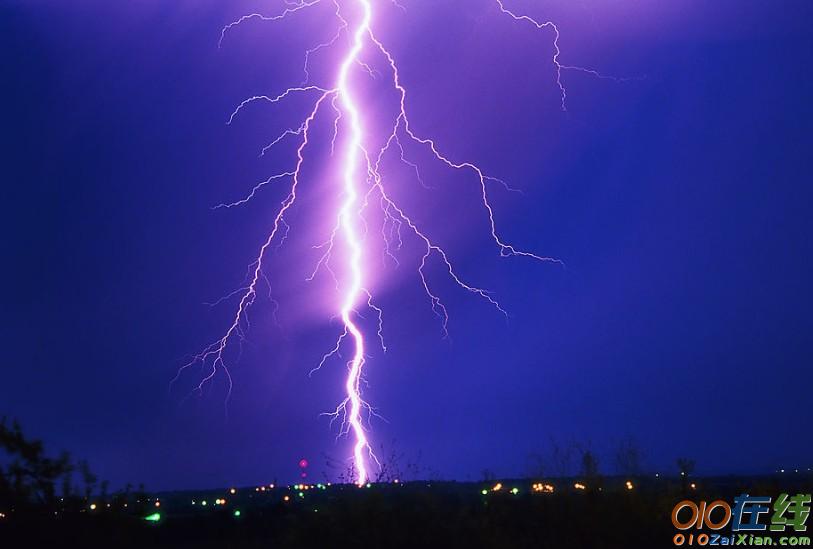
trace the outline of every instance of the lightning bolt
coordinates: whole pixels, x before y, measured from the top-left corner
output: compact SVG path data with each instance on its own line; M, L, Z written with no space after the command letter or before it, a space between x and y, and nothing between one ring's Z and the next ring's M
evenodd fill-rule
M369 32L372 15L372 9L369 0L359 0L363 11L363 16L354 33L352 47L342 62L339 74L337 88L345 113L349 116L351 137L348 144L344 162L344 185L346 198L339 212L339 219L350 254L347 260L352 275L341 310L341 317L347 332L352 336L355 348L346 381L345 388L350 407L347 419L355 437L354 454L354 464L358 476L357 480L360 485L367 483L368 471L365 453L373 457L360 417L362 402L359 388L365 357L365 343L363 334L352 318L359 296L363 289L363 272L361 264L363 244L356 233L353 209L359 198L356 172L364 136L357 106L348 82L348 76L350 69L358 59L363 47L365 35Z
M476 183L489 235L501 257L521 257L535 261L562 263L558 260L517 248L500 236L488 189L494 183L514 191L507 183L488 173L471 161L451 159L433 139L415 130L407 112L407 94L394 57L374 32L374 4L387 1L406 13L404 6L392 0L288 0L280 14L271 16L254 13L243 16L222 28L219 45L234 28L253 20L278 22L323 5L331 5L336 25L333 36L305 51L302 70L304 81L275 95L258 95L247 98L236 107L227 120L229 125L249 106L258 103L276 105L293 96L312 96L312 107L300 125L286 129L261 150L260 156L284 140L298 138L294 165L254 185L244 197L216 205L215 209L238 207L250 201L269 183L289 180L289 190L272 219L270 231L249 268L246 284L217 302L240 297L231 322L224 334L182 365L173 381L177 381L186 369L199 364L205 371L192 394L199 393L220 371L225 375L228 389L226 404L231 394L232 381L225 355L232 344L241 345L249 327L248 314L262 286L271 286L263 271L271 245L282 246L290 228L285 216L296 202L306 150L312 137L312 125L328 104L332 118L331 154L335 153L339 136L343 138L340 162L341 200L335 207L336 221L325 242L314 247L323 252L307 280L313 280L323 269L331 275L342 304L337 314L343 325L335 343L311 372L318 371L345 346L352 345L344 387L345 399L329 414L331 421L341 418L340 435L353 434L352 464L357 485L372 479L379 464L368 439L364 416L376 415L374 409L361 398L368 344L359 321L361 307L373 312L377 319L377 340L384 351L383 313L368 286L365 252L368 226L365 215L368 209L378 208L383 218L380 234L386 256L398 267L398 255L407 233L424 249L416 270L431 309L438 316L444 337L448 335L449 316L445 304L432 288L429 262L436 261L456 285L507 315L506 311L490 291L468 282L455 268L449 252L434 241L425 229L416 223L389 192L382 174L382 164L389 152L413 171L420 185L430 188L421 176L420 166L406 157L404 141L425 149L437 162L451 170L469 173ZM370 133L364 124L364 106L359 102L352 85L352 73L356 68L374 78L383 70L399 97L397 113L389 122L383 145L375 149L369 147ZM519 22L552 31L555 82L560 92L562 110L566 110L567 92L562 80L562 72L571 70L621 81L590 69L560 63L559 30L552 21L541 21L508 9L502 0L495 0L499 13ZM344 46L332 86L311 85L310 62L315 54ZM333 267L337 261L347 276L339 277ZM374 59L380 59L383 69L375 70ZM347 34L346 46L341 39Z

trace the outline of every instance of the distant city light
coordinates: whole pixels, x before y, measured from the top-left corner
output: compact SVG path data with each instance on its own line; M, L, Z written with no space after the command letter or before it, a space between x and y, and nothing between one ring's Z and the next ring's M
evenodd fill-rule
M535 492L553 493L554 489L553 485L540 483L534 483L532 486L532 490Z
M574 486L575 489L580 490L585 490L587 486L581 483L575 483Z
M98 506L94 503L89 506L90 510L95 510L97 507Z
M632 482L628 480L625 484L627 490L633 490L634 488L634 486Z
M503 486L502 483L496 483L492 489L494 491L499 491L501 490Z
M232 495L236 494L236 490L235 488L231 488L229 491Z

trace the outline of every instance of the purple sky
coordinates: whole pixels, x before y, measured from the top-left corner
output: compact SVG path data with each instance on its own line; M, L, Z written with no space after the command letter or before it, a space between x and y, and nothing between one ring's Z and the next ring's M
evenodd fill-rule
M473 160L525 193L494 191L495 214L505 239L521 248L560 258L567 268L500 256L490 244L474 178L446 171L417 147L410 148L432 190L423 190L407 169L393 165L393 186L412 214L448 248L465 278L493 291L510 314L510 322L474 296L455 288L434 264L432 279L450 311L450 340L445 340L415 273L417 246L407 242L400 268L376 266L375 282L387 329L388 353L372 350L365 396L388 421L373 421L373 441L397 448L445 478L476 479L486 467L501 475L524 474L531 454L549 452L551 439L591 444L611 473L612 450L619 438L635 437L651 470L670 471L678 455L696 458L699 472L740 472L811 466L813 447L803 433L810 408L811 261L810 106L811 9L806 1L783 1L781 9L740 2L504 2L514 10L559 24L562 63L640 79L619 83L566 71L568 113L562 113L553 71L551 34L502 18L491 0L404 1L406 15L384 1L376 31L399 61L413 125L457 160ZM281 303L276 327L269 301L258 300L241 360L233 365L234 393L225 418L222 377L203 396L181 401L196 378L192 374L170 393L169 382L185 358L218 337L230 322L234 304L204 306L240 285L286 187L269 187L243 210L212 211L210 206L240 197L258 181L288 165L291 146L259 160L258 150L304 112L305 102L254 107L227 127L227 116L245 96L277 92L300 81L303 50L331 36L329 9L283 23L255 23L235 30L217 50L220 27L247 11L277 12L283 2L149 1L123 7L111 2L10 1L0 7L0 93L6 106L3 136L2 307L3 380L0 384L0 414L16 417L55 451L65 447L115 483L142 482L155 489L295 480L299 458L309 458L313 478L321 478L325 453L343 460L349 448L319 415L340 401L343 368L337 360L309 379L307 373L331 346L338 324L329 322L329 281L304 284L330 216L330 171L316 160L307 167L308 190L293 219L290 239L273 258L274 297ZM364 85L370 112L385 114L393 99L383 80ZM332 79L329 54L314 62L314 78Z

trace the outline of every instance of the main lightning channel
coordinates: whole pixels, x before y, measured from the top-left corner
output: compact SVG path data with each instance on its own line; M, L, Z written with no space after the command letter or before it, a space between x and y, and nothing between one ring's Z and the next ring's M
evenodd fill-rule
M363 334L352 318L355 307L363 290L362 245L355 229L353 209L358 201L359 193L357 186L357 167L361 159L363 132L358 108L354 101L348 78L350 67L356 63L363 48L364 38L368 34L372 17L372 9L369 0L357 0L363 11L362 19L354 33L352 46L341 65L336 88L344 110L349 118L351 131L344 160L344 188L346 196L339 215L340 222L345 241L350 251L348 265L351 276L350 284L346 291L341 311L342 322L352 337L355 348L351 361L345 385L345 389L350 406L347 419L355 438L353 457L357 484L362 485L367 482L368 472L365 453L369 455L371 451L364 428L361 422L361 410L360 381L365 358L365 343Z

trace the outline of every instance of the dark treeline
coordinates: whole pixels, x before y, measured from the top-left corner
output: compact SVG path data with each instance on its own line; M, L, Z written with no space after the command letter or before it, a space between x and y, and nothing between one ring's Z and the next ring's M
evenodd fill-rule
M80 511L86 508L90 499L95 496L101 506L111 502L121 504L130 500L146 499L141 488L134 493L130 485L112 495L108 494L108 482L98 478L92 471L87 461L81 460L74 461L68 452L62 452L55 457L47 455L42 441L28 438L17 421L0 418L0 511L5 513L48 514Z
M679 500L732 502L742 493L776 497L781 492L807 494L813 490L813 478L809 469L780 470L767 475L747 476L697 477L693 458L677 458L670 473L642 472L642 452L630 438L622 441L610 459L601 460L588 444L551 444L549 454L532 456L526 478L500 478L486 468L479 482L439 481L436 472L392 447L381 450L382 475L364 489L343 482L326 486L225 487L209 490L169 492L149 496L128 486L112 495L84 461L75 461L66 452L49 457L41 441L28 439L17 422L0 419L0 548L32 547L137 548L149 547L196 548L292 548L323 547L452 548L635 548L674 547L671 512ZM329 477L355 478L345 464L328 462Z

